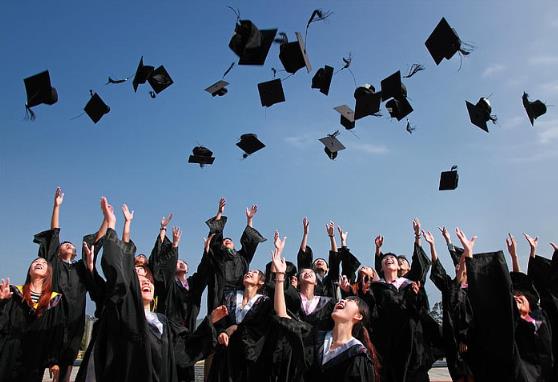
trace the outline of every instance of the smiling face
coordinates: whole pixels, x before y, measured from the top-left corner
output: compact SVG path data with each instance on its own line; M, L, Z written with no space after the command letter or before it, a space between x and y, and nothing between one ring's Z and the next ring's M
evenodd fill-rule
M148 275L142 275L138 274L138 276L140 287L142 299L143 302L149 304L153 301L154 297L154 285L152 281L146 276Z
M229 238L224 238L222 242L222 246L227 249L232 250L236 247L234 247L234 242Z
M399 264L397 259L395 255L389 254L390 255L385 255L381 262L382 266L382 271L385 273L389 271L398 271L399 269Z
M31 264L29 270L29 275L32 280L38 278L44 278L47 276L48 272L48 265L47 261L43 258L36 258Z
M301 285L305 285L310 284L315 285L317 284L315 272L312 269L304 268L300 271L299 277L300 283Z
M399 277L402 277L408 273L410 269L410 265L408 261L405 258L399 257L397 259L399 267L398 274Z
M333 320L336 324L340 323L351 322L354 324L361 321L364 318L360 312L358 304L356 300L350 299L341 299L335 306L331 316Z
M265 276L258 270L250 270L244 275L243 280L243 284L245 287L252 286L262 286L264 283Z
M187 273L188 271L188 264L182 260L177 260L176 267L176 273Z
M76 249L74 245L70 242L64 242L60 245L59 250L59 256L65 261L69 261L73 259L76 255Z
M319 258L315 260L313 264L314 269L316 272L320 272L327 273L328 269L328 267L327 263L324 259L320 258Z

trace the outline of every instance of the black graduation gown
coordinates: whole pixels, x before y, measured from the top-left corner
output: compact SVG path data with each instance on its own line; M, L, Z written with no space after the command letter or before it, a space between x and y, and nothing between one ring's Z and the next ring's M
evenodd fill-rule
M214 354L207 382L259 382L268 365L261 361L265 356L263 350L270 328L269 321L273 307L272 300L263 295L256 300L240 324L236 323L236 291L231 291L225 297L224 303L229 311L229 315L216 324L219 332L223 332L231 325L238 325L237 329L229 339L228 348L218 344Z
M53 289L61 292L65 296L62 301L65 314L65 328L64 341L60 355L60 366L71 366L77 357L83 335L85 322L86 293L87 289L85 279L87 270L82 260L72 263L68 263L61 260L58 255L60 244L60 229L52 229L39 233L34 236L34 242L39 244L39 249L38 256L46 259L53 266Z
M319 278L316 274L317 284L314 293L316 295L325 296L333 298L336 298L337 284L339 279L341 258L338 252L329 251L329 256L328 260L329 266L329 271L323 278ZM300 250L297 255L297 265L299 272L303 269L313 269L313 250L307 245L304 251Z
M90 372L95 373L96 381L169 381L173 382L177 380L176 364L174 354L175 341L184 341L184 354L188 356L190 365L207 355L212 349L216 339L214 329L207 318L192 335L188 336L183 327L178 326L161 314L156 314L163 326L162 334L147 322L142 301L139 281L135 271L134 260L135 247L133 243L125 243L119 240L115 231L109 228L104 240L101 265L106 278L106 288L105 305L98 326L96 338L90 345L92 349L88 364L82 364L76 381L84 381Z
M554 360L554 380L558 380L558 289L558 251L555 251L551 259L538 256L534 257L530 257L528 268L528 276L532 279L535 286L540 295L540 303L541 307L547 315L552 331L552 344Z
M440 261L436 260L432 265L432 269L430 278L435 285L440 291L442 295L443 315L443 334L445 355L448 368L453 381L472 374L468 359L468 353L460 353L457 348L461 342L470 346L470 335L471 327L473 322L472 311L467 295L467 289L462 288L458 282L449 277Z
M289 368L283 367L283 375L290 370L292 379L281 378L273 379L273 381L290 381L297 382L302 381L311 382L315 381L324 382L374 382L374 369L369 354L364 346L355 345L322 365L325 336L327 332L312 329L308 324L297 319L287 319L274 316L273 325L277 332L282 332L292 351L292 356L289 363L284 362L283 365ZM300 356L303 351L304 357Z
M21 288L10 286L14 296L7 300L0 300L0 382L40 382L44 373L44 369L53 365L59 365L59 352L61 348L64 334L64 314L61 295L53 291L48 309L38 318L35 314L35 310L29 307L23 299Z
M223 300L224 294L230 291L242 288L242 280L244 275L249 269L249 265L252 260L257 248L258 244L267 240L255 229L247 225L240 239L241 246L240 250L229 253L226 249L222 248L223 232L225 225L227 221L227 217L223 216L219 221L212 218L206 221L206 223L210 229L209 234L214 234L211 244L210 253L205 257L207 262L204 266L207 270L206 282L208 287L207 303L209 312L219 306Z
M314 311L307 315L302 307L302 299L299 293L297 295L297 309L291 311L303 321L322 331L327 331L332 329L334 324L331 315L335 306L336 300L330 297L324 296L314 296L320 299Z

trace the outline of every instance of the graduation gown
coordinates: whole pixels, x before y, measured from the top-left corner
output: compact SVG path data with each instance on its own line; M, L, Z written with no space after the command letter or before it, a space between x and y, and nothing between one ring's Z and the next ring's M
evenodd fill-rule
M316 295L325 296L333 298L336 298L337 283L339 278L341 258L338 252L329 251L329 256L328 260L329 266L329 271L322 279L316 274L317 285L316 285L314 293ZM297 255L297 265L299 272L303 269L313 269L313 250L307 245L304 251L300 250Z
M60 244L60 228L40 232L34 236L34 243L39 244L38 256L44 258L52 265L53 271L53 289L61 292L65 296L62 301L65 315L65 328L64 339L60 355L60 366L71 366L77 357L83 335L85 322L85 317L86 295L87 289L85 280L87 271L83 260L70 263L65 262L60 259L58 255Z
M463 343L469 346L473 320L472 311L467 294L467 289L462 287L456 280L452 280L447 274L438 258L432 265L432 269L430 278L435 285L440 291L442 295L443 315L443 334L445 355L448 368L453 381L472 374L468 359L468 353L460 353L458 349L459 344Z
M207 382L259 382L269 366L261 361L264 357L263 351L270 328L269 321L273 309L272 300L262 294L254 300L251 306L240 322L240 315L237 311L237 291L231 291L225 297L224 304L228 307L229 315L216 324L219 332L223 332L231 325L238 325L237 330L230 336L228 347L218 345L214 354Z
M27 305L23 299L22 287L10 286L13 296L7 300L0 300L0 382L41 382L44 369L53 365L59 365L60 350L64 335L64 313L62 303L62 295L53 291L48 307L39 318L35 314L35 310Z
M207 303L209 312L219 306L223 300L224 295L230 291L242 289L242 279L244 275L249 269L249 265L252 260L257 248L258 244L266 240L258 231L247 225L240 239L241 246L240 250L227 251L222 245L224 228L228 218L224 216L219 220L212 218L206 221L206 223L210 229L209 234L214 234L208 256L205 257L207 262L204 266L207 270L206 282L208 288Z
M303 321L309 324L319 330L324 331L332 330L334 324L331 315L335 306L336 300L330 297L316 295L314 298L319 299L317 306L311 313L307 314L302 305L302 297L299 292L297 295L297 309L291 311Z
M162 332L152 323L147 320L142 301L139 281L135 271L134 262L135 247L133 243L125 243L119 240L115 231L109 228L104 240L101 265L106 278L106 288L105 305L99 323L95 341L91 343L92 349L88 363L81 366L77 381L88 380L88 374L93 373L96 381L169 381L173 382L177 380L177 375L174 349L176 341L182 341L184 348L184 355L190 358L187 361L190 365L207 355L212 349L216 339L214 328L207 318L194 333L189 336L183 327L176 325L162 314L156 313L157 320L161 324Z

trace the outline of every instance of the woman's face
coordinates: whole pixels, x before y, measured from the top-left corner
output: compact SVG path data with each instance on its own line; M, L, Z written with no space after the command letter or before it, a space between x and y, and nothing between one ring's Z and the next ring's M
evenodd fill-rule
M138 278L139 280L142 298L143 301L146 302L150 303L153 301L154 297L154 286L152 282L144 275L139 275L138 273Z
M395 270L395 271L399 270L399 265L398 260L395 256L391 255L386 255L382 260L382 269L384 273L387 271L391 271Z
M300 275L300 281L301 285L307 284L311 284L316 285L316 276L315 272L311 269L310 269L305 268L301 270Z
M397 259L399 267L399 272L401 276L402 276L409 272L410 268L409 262L405 259L399 258Z
M29 274L31 278L32 279L41 278L45 278L47 274L48 270L48 265L47 261L43 258L37 258L32 262L29 270Z
M362 315L359 310L358 304L355 300L347 299L341 299L335 306L331 316L336 323L351 322L355 323L362 320Z
M147 275L147 271L146 271L145 267L138 265L136 265L135 268L137 275L140 276L145 277Z
M188 271L188 267L187 263L182 260L178 260L176 266L176 271L179 272L187 273Z
M256 286L263 285L263 281L261 280L261 276L259 271L257 270L250 270L244 275L243 280L243 284L245 287L248 286Z
M139 255L135 257L135 265L138 266L143 266L147 264L148 262L148 260L146 256L144 255Z

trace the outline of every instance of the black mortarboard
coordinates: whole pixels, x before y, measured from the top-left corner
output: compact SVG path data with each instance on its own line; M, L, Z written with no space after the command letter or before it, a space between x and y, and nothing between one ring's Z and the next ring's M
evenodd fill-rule
M27 110L31 112L31 118L34 118L34 114L30 110L30 108L44 103L44 104L53 105L58 101L58 95L56 89L51 86L50 76L48 70L45 71L24 79L24 84L26 89L27 99L26 106Z
M280 46L280 52L279 57L284 67L287 72L293 74L300 69L306 67L309 74L312 69L305 49L304 42L302 36L299 32L295 32L297 41L291 42L283 42Z
M239 59L238 65L264 65L268 53L278 29L260 30L249 20L241 20L237 22L235 29L235 33L231 38L229 45L230 49L238 55Z
M221 80L212 85L205 89L206 92L210 93L213 97L218 96L222 96L228 93L226 88L229 84L227 81Z
M196 146L192 151L192 155L189 156L188 163L196 163L203 167L204 165L208 165L213 164L215 158L211 156L213 155L212 151L202 146Z
M451 170L442 172L440 178L439 189L440 191L445 190L453 190L457 188L458 186L458 182L459 178L457 170L457 166L452 166Z
M403 98L399 99L394 98L389 100L386 104L386 108L392 118L396 118L399 122L413 111L412 107L408 101L407 98Z
M382 100L385 101L389 100L391 98L401 99L407 97L407 91L405 86L401 80L401 74L399 70L388 77L381 81L381 92Z
M539 117L545 114L547 110L546 105L542 101L538 100L531 102L528 98L528 93L524 92L522 97L523 105L528 115L531 125L534 125L534 121Z
M531 311L536 310L539 304L540 296L531 278L527 275L521 272L510 272L510 276L512 284L512 289L514 294L516 293L521 294L525 296L529 302Z
M487 98L481 97L478 102L474 105L466 100L466 104L468 111L471 123L472 123L480 128L485 131L488 132L487 122L492 120L493 124L496 120L496 117L492 116L491 113L492 109L490 103Z
M92 93L91 97L84 108L85 113L88 115L95 124L106 114L110 113L110 107L107 105L105 103L97 93Z
M280 79L275 79L270 81L264 82L258 84L258 88L262 106L268 107L274 105L272 104L280 103L285 101L285 96L283 90L282 84Z
M135 74L133 80L133 85L134 91L138 91L137 90L139 84L143 84L147 81L151 74L154 70L154 66L147 66L143 64L143 56L142 56L139 63Z
M345 146L335 137L338 135L338 131L323 138L318 140L325 146L324 150L330 159L334 160L337 156L337 152L345 149Z
M243 155L244 158L265 147L265 144L258 139L256 134L244 134L240 136L240 141L236 145L246 153Z
M312 79L312 88L319 89L322 94L328 95L332 79L334 72L334 68L330 66L326 65L322 68L318 69L318 70Z
M157 95L168 87L173 84L173 81L166 69L161 65L151 73L151 74L148 78L149 83Z
M449 60L459 51L463 54L467 54L470 53L461 47L461 41L455 30L449 25L445 18L443 17L425 43L426 47L437 65L445 58Z
M354 119L356 120L360 119L369 115L374 115L378 113L380 109L381 97L381 93L375 93L375 89L372 85L367 84L357 87L354 93L354 97L356 101L355 108Z
M348 131L349 130L355 127L354 111L348 106L346 105L342 105L334 108L335 110L341 114L340 121L341 125L345 127Z

